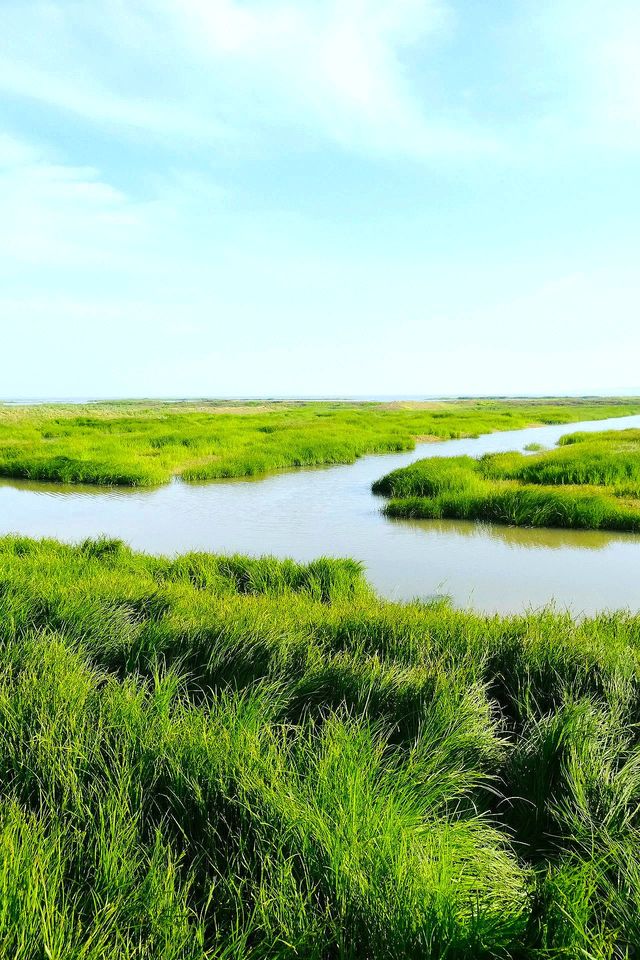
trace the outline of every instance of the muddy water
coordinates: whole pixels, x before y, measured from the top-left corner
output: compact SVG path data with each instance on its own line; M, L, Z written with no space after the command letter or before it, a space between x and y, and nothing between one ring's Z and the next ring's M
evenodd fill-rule
M371 482L390 470L426 456L447 456L521 449L533 442L552 447L562 435L578 430L640 428L640 416L603 421L490 434L480 438L421 444L411 453L364 457L352 465L280 473L258 481L237 481L190 485L176 481L159 489L145 490L63 486L0 480L0 533L17 532L36 537L48 536L71 541L101 533L121 537L137 549L166 553L202 550L216 552L269 553L305 561L323 554L356 557L364 561L369 579L380 593L395 600L448 594L457 605L492 611L517 611L553 603L578 613L626 607L640 611L640 535L521 529L455 521L397 521L381 515L382 501L371 494Z

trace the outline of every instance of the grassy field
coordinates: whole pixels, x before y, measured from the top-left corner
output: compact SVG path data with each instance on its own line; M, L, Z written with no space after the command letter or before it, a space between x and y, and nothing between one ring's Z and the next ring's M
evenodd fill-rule
M626 430L595 433L578 433L563 437L558 448L526 456L519 453L489 454L477 460L467 457L426 459L389 474L374 484L374 491L390 498L384 512L393 517L470 519L524 526L640 531L640 430Z
M88 541L77 547L13 537L0 540L0 956L17 960L203 960L207 958L386 958L631 960L640 939L640 618L620 612L578 622L551 612L504 619L457 611L445 605L396 605L374 597L355 562L321 559L305 566L283 561L193 554L171 559L134 554L116 540Z
M640 413L640 400L492 400L421 403L270 403L239 404L146 402L32 407L0 406L0 476L66 483L145 485L166 483L176 474L189 481L254 476L285 468L351 462L361 455L412 449L417 439L447 439L539 424L564 423Z

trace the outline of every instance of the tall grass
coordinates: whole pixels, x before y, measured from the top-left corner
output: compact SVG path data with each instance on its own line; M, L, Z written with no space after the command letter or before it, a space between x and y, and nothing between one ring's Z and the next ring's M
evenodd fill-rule
M294 403L241 405L139 403L135 404L96 404L85 406L0 407L0 476L62 483L113 484L136 486L164 483L176 474L189 481L256 476L282 469L336 463L351 463L360 455L413 449L417 438L447 439L545 423L566 423L584 419L597 419L640 412L638 400L496 401L481 400L416 404L334 403Z
M468 613L440 604L392 604L375 598L356 563L324 560L301 566L288 561L194 554L172 559L135 553L117 540L88 540L76 547L15 537L0 539L0 956L19 960L137 958L448 958L630 958L639 942L640 884L640 617L618 612L580 621L550 611L506 618Z
M427 459L388 474L373 485L373 491L390 498L384 512L393 517L470 519L524 526L640 531L640 430L569 435L559 448L529 456L517 452L486 455L477 460L467 457Z
M390 500L384 509L388 516L405 518L438 519L448 518L478 520L517 526L570 528L598 530L640 531L640 509L625 507L611 498L592 492L546 489L533 486L515 486L499 489L489 489L485 492L444 495L432 498L406 498Z

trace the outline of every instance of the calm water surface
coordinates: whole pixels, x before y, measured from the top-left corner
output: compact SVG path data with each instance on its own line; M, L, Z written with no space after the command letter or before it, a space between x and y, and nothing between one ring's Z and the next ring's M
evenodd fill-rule
M195 485L177 482L152 490L62 486L0 480L0 533L16 532L36 537L46 536L72 541L102 533L123 538L135 548L160 554L197 550L290 556L303 562L323 554L354 557L364 561L370 581L381 594L397 600L445 593L458 605L490 611L517 611L554 602L577 613L627 607L640 610L640 535L552 530L530 530L454 521L406 521L386 519L380 512L383 501L371 494L371 483L388 471L427 456L447 456L523 449L531 441L552 447L562 435L579 430L640 428L640 416L490 434L479 438L422 444L410 453L364 457L352 465L286 472L255 481L229 481Z

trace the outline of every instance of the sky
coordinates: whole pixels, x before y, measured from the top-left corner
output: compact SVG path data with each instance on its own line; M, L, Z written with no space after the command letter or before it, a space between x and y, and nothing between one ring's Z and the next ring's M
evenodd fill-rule
M422 395L640 393L640 2L634 0L280 0L0 0L0 397Z

